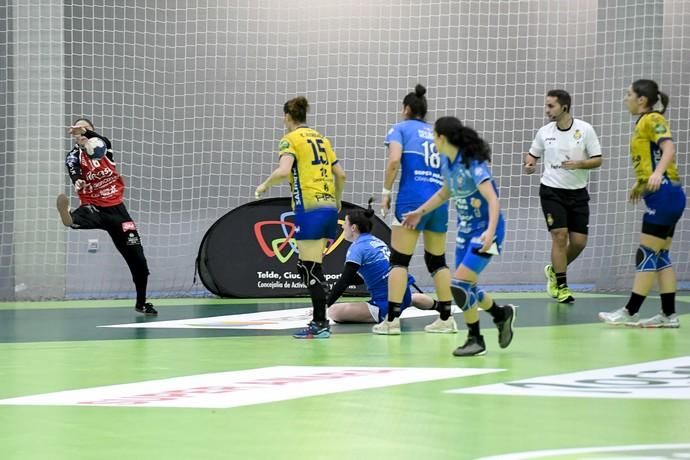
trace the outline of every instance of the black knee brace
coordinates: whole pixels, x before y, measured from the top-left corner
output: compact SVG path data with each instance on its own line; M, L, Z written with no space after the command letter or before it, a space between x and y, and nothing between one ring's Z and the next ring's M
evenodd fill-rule
M445 254L439 255L434 255L425 250L424 257L425 263L429 272L432 277L441 269L448 268L446 262L445 258Z
M298 271L303 281L308 289L313 286L320 285L325 288L325 278L323 274L321 263L310 261L306 261L298 260L297 265Z
M389 260L391 267L397 267L408 268L412 257L412 255L403 254L399 252L392 248L391 247L391 252Z
M321 263L310 261L304 261L298 260L297 267L301 277L306 286L312 301L314 321L326 321L327 287L323 273Z

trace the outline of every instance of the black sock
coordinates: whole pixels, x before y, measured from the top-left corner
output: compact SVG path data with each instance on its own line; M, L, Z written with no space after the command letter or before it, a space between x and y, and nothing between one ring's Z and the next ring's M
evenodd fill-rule
M669 316L675 313L675 292L670 293L660 293L662 311L664 315Z
M630 315L634 315L634 314L638 313L646 297L642 295L632 292L629 300L625 308L627 309Z
M445 321L449 319L451 315L451 301L436 301L436 303L435 304L440 315L440 319Z
M491 307L485 311L488 313L492 316L494 322L498 322L503 320L504 318L505 320L505 310L501 307L497 305L495 301L494 301Z
M388 301L388 309L387 320L392 322L395 318L400 316L401 308L401 303Z
M480 324L478 320L477 322L473 323L467 323L467 325L469 332L469 336L478 337L480 336Z
M137 306L143 306L146 302L147 286L148 274L144 275L145 274L140 274L134 278L134 282L136 290L136 294L137 298L136 303Z
M556 283L558 287L565 286L567 287L567 277L565 272L561 273L557 273L555 274L556 278Z

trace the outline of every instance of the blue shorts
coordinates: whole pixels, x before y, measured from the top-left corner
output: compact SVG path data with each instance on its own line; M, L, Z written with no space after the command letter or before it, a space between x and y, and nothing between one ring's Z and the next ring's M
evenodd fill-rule
M335 239L337 233L338 217L338 210L334 207L322 207L295 213L294 221L296 226L295 237L296 240L319 240L324 238L329 239Z
M644 195L643 199L647 207L643 217L643 223L673 227L679 220L682 215L686 205L686 196L683 190L682 186L672 184L667 181L661 185L660 189L655 192Z
M438 208L422 217L419 223L415 228L418 231L428 231L440 233L446 233L448 229L448 201ZM393 225L400 225L403 219L403 215L418 208L418 206L412 203L397 203L395 210L395 218L398 222Z
M375 310L378 309L378 321L379 323L385 319L386 319L388 312L388 301L386 297L379 297L377 298L373 298L368 301L370 311L372 315L372 318L376 319L376 314ZM409 285L405 292L401 306L401 312L412 304L412 296L411 291Z
M458 233L456 240L455 267L456 271L460 265L463 265L477 274L481 273L486 267L494 254L484 253L477 252L482 246L478 239L484 231L478 231L473 233ZM495 238L496 245L494 249L500 254L502 251L502 246L505 236L505 223L501 217L497 226Z

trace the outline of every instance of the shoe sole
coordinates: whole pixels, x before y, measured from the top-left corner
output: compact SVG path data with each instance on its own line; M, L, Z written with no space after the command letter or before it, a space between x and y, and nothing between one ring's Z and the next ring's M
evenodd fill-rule
M148 316L157 316L158 314L158 312L152 313L154 312L148 312L136 310L134 310L138 313Z
M73 220L69 211L69 198L64 194L58 194L56 201L56 207L59 214L62 222L65 226L69 227L73 224Z
M510 339L505 345L501 344L500 337L500 330L499 333L499 347L503 349L507 348L512 342L513 338L514 338L513 325L515 321L517 314L517 309L514 305L510 305L513 314L512 315L510 322L510 327L509 327L511 334Z
M298 339L305 339L309 340L316 339L327 339L331 336L330 332L325 332L327 333L321 333L314 335L305 336L301 336L293 335L293 338Z
M425 332L433 334L457 334L458 332L458 330L447 330L443 331L435 330L427 330L425 327Z
M558 300L558 303L569 304L575 303L575 301L574 297L570 296L569 297L563 300Z
M481 352L473 354L456 354L455 350L453 353L453 356L460 357L464 357L481 356L485 355L487 352L486 350L481 351Z
M379 335L401 335L401 332L399 331L378 331L372 330L372 333Z
M679 328L681 326L679 324L671 325L666 324L660 325L649 325L635 324L636 327L648 329L658 329L662 328L675 329Z

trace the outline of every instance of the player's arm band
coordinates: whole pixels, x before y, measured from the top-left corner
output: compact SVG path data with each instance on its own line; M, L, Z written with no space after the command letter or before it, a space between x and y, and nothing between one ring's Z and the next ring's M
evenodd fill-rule
M338 280L331 290L327 302L327 306L333 305L342 295L350 284L359 284L357 278L361 279L357 273L360 267L361 266L353 262L346 262L343 272Z

